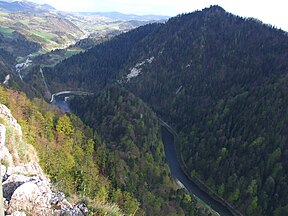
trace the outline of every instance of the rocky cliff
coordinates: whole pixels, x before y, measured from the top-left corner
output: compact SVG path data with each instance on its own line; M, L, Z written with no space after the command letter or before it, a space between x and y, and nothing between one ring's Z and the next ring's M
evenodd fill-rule
M49 179L44 174L38 163L38 158L36 152L32 146L23 142L21 126L17 122L17 121L12 115L9 109L4 105L0 104L0 149L1 169L1 173L3 180L2 184L3 188L4 209L6 215L53 215L70 215L81 216L86 214L87 210L84 204L73 205L66 200L64 193L54 190Z

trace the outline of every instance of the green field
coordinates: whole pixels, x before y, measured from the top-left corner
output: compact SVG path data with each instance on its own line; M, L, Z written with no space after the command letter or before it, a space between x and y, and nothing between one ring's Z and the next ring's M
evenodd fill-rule
M67 50L65 54L65 57L68 58L72 56L81 52L81 50Z
M44 40L49 41L56 37L58 37L54 34L46 32L42 32L34 30L33 29L32 33L39 37L43 38Z
M7 12L0 11L0 20L4 20L5 19L6 20L8 18L5 18L9 15L8 14Z
M1 26L0 27L0 31L4 36L8 37L12 37L12 32L13 34L14 30L7 27Z
M30 21L27 19L23 20L20 20L19 22L25 25L29 25Z
M6 17L1 14L3 13L0 13L0 22L3 22L7 20L7 18Z

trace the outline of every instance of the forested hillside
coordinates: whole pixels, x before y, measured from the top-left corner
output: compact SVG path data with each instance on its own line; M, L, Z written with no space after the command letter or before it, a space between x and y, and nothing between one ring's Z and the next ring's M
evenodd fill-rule
M33 85L26 85L31 79L43 88L43 79L41 75L40 79L35 80L34 66L52 66L71 56L84 51L123 32L126 32L139 26L154 22L158 20L164 21L167 17L163 16L141 16L127 15L119 13L89 13L67 12L59 11L52 7L46 4L39 4L27 1L0 1L0 83L3 83L6 75L10 74L10 82L5 81L5 85L19 89L25 92L29 97L44 95L40 92L34 92Z
M115 86L101 93L98 97L74 99L76 104L81 103L84 107L72 105L76 111L93 129L89 128L76 116L72 114L65 114L53 106L39 99L30 100L22 93L0 87L0 103L8 106L17 119L23 130L25 142L31 144L36 148L40 161L41 167L58 189L65 192L66 196L74 202L84 201L88 206L89 212L98 215L120 215L124 214L131 215L155 215L175 214L180 215L201 215L205 213L188 194L172 181L168 165L165 162L165 157L157 118L153 112L139 99L130 93ZM19 156L25 158L29 151L20 145Z
M15 32L11 32L6 29L1 27L0 31L0 84L1 82L2 84L6 75L10 74L11 78L16 73L12 70L14 70L14 66L16 63L16 58L19 56L24 56L37 51L41 48L40 45L37 44L33 42L27 40L22 34ZM2 31L3 29L6 31L4 35Z
M76 55L60 63L54 68L45 68L44 73L51 91L56 91L79 88L80 89L94 91L98 92L108 85L114 82L119 75L119 70L133 62L137 62L141 55L141 52L147 51L147 52L151 49L147 46L144 51L139 46L139 52L136 52L139 42L145 40L163 24L147 24L149 25L132 30L128 33L119 35L112 39L107 43L103 43L85 52L85 53Z
M101 173L108 176L112 181L112 185L118 190L122 189L129 192L141 203L140 207L145 215L202 215L195 207L195 202L191 198L184 190L176 190L176 185L172 181L168 165L165 162L164 147L161 138L161 133L157 117L143 102L132 94L117 86L112 86L102 92L97 96L88 96L81 98L75 98L70 104L72 111L81 117L82 120L98 132L100 136L106 144L99 146L96 153L101 159L97 162ZM117 198L116 202L121 202L121 199Z
M44 71L52 90L81 89L98 92L111 83L119 83L139 97L155 110L157 114L174 126L180 134L178 149L183 158L191 177L196 176L202 179L216 192L222 196L247 215L287 215L288 200L286 195L288 191L287 138L286 134L288 114L286 108L287 103L288 39L286 32L264 24L255 19L238 17L228 13L218 6L213 7L189 14L183 14L171 19L165 24L156 24L145 26L119 36L108 42L95 47L85 53L73 57L51 69Z
M13 61L13 57L12 56L8 57L9 55L9 53L4 51L5 50L1 50L0 57L0 82L4 83L5 78L9 73L10 71L11 73L11 67L9 63L7 62L12 61ZM6 56L7 54L7 58Z
M67 196L76 200L85 197L90 208L91 213L94 211L103 216L109 205L104 205L105 201L109 201L108 194L112 190L110 181L104 176L99 174L99 170L96 164L97 159L95 156L94 147L97 143L94 142L93 131L83 124L80 119L73 115L66 115L55 107L41 100L37 99L31 101L22 93L0 87L0 103L7 105L11 110L13 114L17 119L21 126L24 134L25 142L33 145L37 150L41 166L44 171L50 178L57 188L65 192ZM115 207L115 212L121 213L121 210ZM28 150L23 149L20 153Z
M284 32L264 25L254 20L245 20L228 14L218 9L205 11L197 14L191 14L190 20L184 24L184 17L188 20L190 15L179 17L170 20L175 28L180 25L183 30L176 31L175 39L164 46L163 54L154 61L146 71L143 67L143 75L128 83L129 88L151 105L157 112L174 125L182 135L178 144L179 149L187 166L187 171L206 181L211 188L247 215L276 215L283 211L287 211L287 168L287 137L286 133L287 123L286 101L287 77L288 38ZM186 31L189 29L197 29L197 31ZM171 31L164 35L172 35Z
M108 164L100 164L103 160L107 159L108 155L102 156L104 143L95 132L84 124L79 118L72 114L67 114L41 100L37 99L31 101L22 93L0 87L0 103L9 107L21 126L24 134L24 142L31 144L36 148L40 161L41 167L51 180L52 184L59 190L64 191L67 197L74 202L85 202L88 206L90 216L94 213L97 215L115 215L130 214L139 210L139 202L133 197L131 193L121 189L116 190L113 182L115 178L111 180L102 170L108 168ZM15 140L10 140L13 144L18 147L19 156L22 161L31 154L25 146ZM116 163L111 156L108 163Z

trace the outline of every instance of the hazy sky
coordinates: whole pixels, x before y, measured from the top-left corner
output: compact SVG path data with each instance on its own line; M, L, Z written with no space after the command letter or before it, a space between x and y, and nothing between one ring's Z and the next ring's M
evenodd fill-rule
M71 11L116 11L124 13L130 13L143 15L144 14L151 14L175 16L175 15L186 12L192 12L198 9L202 9L216 4L222 7L227 11L241 16L257 18L265 23L268 23L288 31L288 0L29 0L38 3L46 3L52 5L58 10Z

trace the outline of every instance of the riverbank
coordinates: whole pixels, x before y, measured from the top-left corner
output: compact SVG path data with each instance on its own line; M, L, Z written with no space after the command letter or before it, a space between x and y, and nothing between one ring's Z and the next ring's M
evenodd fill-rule
M183 184L190 194L197 197L213 209L221 215L225 215L242 216L242 214L223 199L216 194L199 179L197 178L191 178L185 171L185 165L181 157L176 150L175 143L175 139L177 143L177 133L168 125L163 121L159 119L160 123L162 126L162 138L164 143L166 156L171 170L172 175L177 179Z

